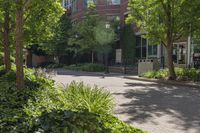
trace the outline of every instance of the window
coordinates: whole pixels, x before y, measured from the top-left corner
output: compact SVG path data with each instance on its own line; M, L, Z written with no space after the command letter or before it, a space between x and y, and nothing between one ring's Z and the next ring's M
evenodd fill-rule
M72 12L77 12L78 10L78 5L77 7L78 1L79 0L73 0L72 3Z
M146 58L147 54L146 56L147 50L147 40L146 39L141 37L142 36L136 36L136 57L140 59L141 58Z
M149 57L157 57L157 45L148 45L148 53Z
M120 5L120 0L107 0L107 5Z
M66 8L70 9L71 7L72 0L62 0L62 5L65 9Z

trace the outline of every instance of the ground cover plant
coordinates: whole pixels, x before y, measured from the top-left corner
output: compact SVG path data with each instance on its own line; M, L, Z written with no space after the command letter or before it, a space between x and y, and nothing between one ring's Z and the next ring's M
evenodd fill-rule
M105 66L102 64L87 63L83 63L85 64L75 64L67 66L65 66L65 69L77 71L81 71L92 72L101 72L105 71Z
M74 82L68 86L64 87L59 87L55 86L54 81L49 79L46 75L37 71L34 71L30 69L25 69L25 89L17 89L15 83L16 78L15 67L13 67L11 72L4 74L3 73L0 77L0 132L5 133L33 133L37 132L44 133L73 133L71 132L80 133L122 133L145 133L139 129L130 126L121 121L117 118L112 115L112 110L114 106L113 99L109 92L104 91L100 88L96 87L93 88L88 86L83 85L83 83L76 83Z
M177 80L188 81L192 81L199 82L200 80L200 70L191 68L175 68L175 72L177 76ZM151 71L144 73L143 77L149 78L162 79L167 79L169 77L169 73L167 69L165 69L163 70L155 71Z

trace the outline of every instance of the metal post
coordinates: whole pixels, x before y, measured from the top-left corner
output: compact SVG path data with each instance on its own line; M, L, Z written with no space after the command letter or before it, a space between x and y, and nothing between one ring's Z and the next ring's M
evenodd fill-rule
M187 56L188 54L187 59L187 65L190 66L191 62L191 34L188 38L188 45L187 50L188 48Z

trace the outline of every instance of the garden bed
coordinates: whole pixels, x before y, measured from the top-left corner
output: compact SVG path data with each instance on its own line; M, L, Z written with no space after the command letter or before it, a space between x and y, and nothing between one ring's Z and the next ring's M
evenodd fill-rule
M199 82L200 80L200 71L199 69L187 68L175 68L175 72L177 77L176 80L179 81L186 81ZM154 71L150 71L144 74L143 75L142 77L153 79L167 79L169 77L169 73L168 69L162 69L164 70Z
M105 66L102 64L95 64L89 63L86 63L82 64L75 64L63 67L68 70L79 71L94 72L104 72L105 70Z
M74 132L79 133L86 133L84 132L93 133L119 133L145 133L141 130L133 127L123 122L117 118L112 115L114 104L113 98L111 94L103 89L102 88L86 86L82 83L76 83L74 82L67 86L61 87L55 87L54 81L49 79L43 74L29 69L25 69L25 81L26 87L23 89L16 89L15 82L16 77L15 76L16 74L13 67L13 71L7 74L1 75L0 80L0 132L11 133L31 133L35 132L46 133L70 133Z

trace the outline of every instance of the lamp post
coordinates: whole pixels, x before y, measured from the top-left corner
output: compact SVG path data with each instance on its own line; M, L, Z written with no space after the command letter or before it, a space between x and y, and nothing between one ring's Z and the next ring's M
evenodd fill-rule
M106 50L104 54L105 56L104 55L105 61L105 69L106 67L105 72L107 75L109 72L108 59L108 52ZM105 27L107 28L105 29L110 29L110 24L108 23L106 23Z

